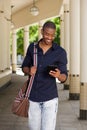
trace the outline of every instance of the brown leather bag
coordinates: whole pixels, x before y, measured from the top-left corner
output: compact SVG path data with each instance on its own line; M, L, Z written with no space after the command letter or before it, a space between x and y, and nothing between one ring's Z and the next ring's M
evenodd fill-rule
M29 80L26 81L23 86L20 90L17 96L16 96L14 101L12 105L12 112L17 115L20 116L24 117L28 117L29 102L29 97L31 90L34 78L35 75L32 75ZM34 45L34 65L37 66L37 48L35 47L35 43Z
M17 115L20 116L24 117L28 117L29 101L28 97L25 96L28 83L28 80L27 80L19 91L16 97L15 98L15 99L12 105L12 112Z

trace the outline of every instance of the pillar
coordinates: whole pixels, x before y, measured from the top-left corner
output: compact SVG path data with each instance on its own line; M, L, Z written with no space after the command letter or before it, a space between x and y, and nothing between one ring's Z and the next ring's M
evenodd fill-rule
M29 26L25 26L24 29L24 57L26 55L27 49L29 45Z
M70 57L69 59L70 55L70 37L69 33L70 35L69 22L70 24L69 17L69 4L64 4L64 47L67 53L67 57L68 63L67 65L68 77L65 83L64 82L64 87L65 91L67 89L69 89L69 67Z
M10 47L10 22L9 22L4 18L5 12L3 8L2 7L2 11L0 13L0 71L2 72L6 70L6 69L10 69L10 49L8 52L8 50Z
M6 48L7 46L6 53L6 59L7 65L7 69L10 69L11 64L10 57L11 59L10 52L10 34L11 28L11 24L8 20L7 22L6 33L7 34L5 40L6 38Z
M41 30L43 25L43 21L39 21L39 25L38 32L38 39L40 40L42 37Z
M87 120L87 55L86 57L87 51L87 12L86 14L87 10L87 5L86 7L87 3L87 0L80 0L81 4L80 2L81 8L81 13L80 11L81 17L80 19L81 23L81 32L80 30L81 36L80 34L81 38L80 41L81 39L81 47L80 52L81 50L80 54L81 52L81 58L80 62L81 60L80 65L81 65L80 69L81 73L81 78L80 82L81 80L80 93L80 119Z
M69 99L72 100L78 100L80 95L80 0L70 0L70 84L69 95Z
M64 47L64 14L61 14L60 19L60 43L61 47L65 48Z
M12 72L15 73L16 73L17 60L17 48L16 35L16 30L13 30L12 33Z
M6 66L5 65L5 60L4 59L6 55L4 54L6 53L5 50L5 33L6 35L5 30L5 26L4 28L5 23L4 14L2 13L0 13L0 71L4 71ZM3 30L3 31L2 32L2 30Z

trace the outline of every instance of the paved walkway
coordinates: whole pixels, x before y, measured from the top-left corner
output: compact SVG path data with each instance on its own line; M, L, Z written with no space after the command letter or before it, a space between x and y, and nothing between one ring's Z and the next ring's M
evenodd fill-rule
M17 116L12 114L11 109L12 102L19 88L27 78L26 76L22 76L14 74L12 74L12 78L11 83L8 87L1 89L0 90L0 130L29 130L27 122L27 119L18 117ZM67 90L63 90L63 85L59 85L58 90L59 88L59 110L57 119L57 123L56 130L87 130L87 121L83 120L79 120L78 117L79 119L79 101L69 101L68 99L69 91Z

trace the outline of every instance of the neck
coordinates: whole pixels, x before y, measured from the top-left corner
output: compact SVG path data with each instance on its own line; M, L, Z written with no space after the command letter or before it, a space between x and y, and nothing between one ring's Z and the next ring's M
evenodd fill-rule
M47 44L43 41L42 40L39 44L40 48L42 48L44 54L45 53L49 50L50 47L51 49L52 45L53 44Z

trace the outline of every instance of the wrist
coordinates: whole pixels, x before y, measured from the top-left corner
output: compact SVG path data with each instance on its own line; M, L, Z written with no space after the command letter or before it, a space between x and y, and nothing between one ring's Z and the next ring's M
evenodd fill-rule
M58 78L59 81L61 78L61 74L59 74L57 78Z
M60 74L58 78L59 81L64 82L66 81L66 75L64 74Z

